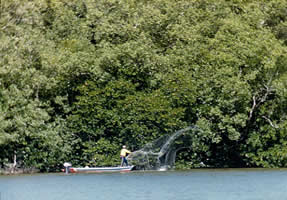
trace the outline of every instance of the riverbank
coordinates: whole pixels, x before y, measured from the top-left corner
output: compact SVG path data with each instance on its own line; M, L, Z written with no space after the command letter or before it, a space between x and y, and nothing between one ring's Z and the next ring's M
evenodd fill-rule
M196 172L194 173L203 172L247 172L264 171L268 172L275 171L287 171L287 168L194 168L190 169L181 169L157 170L135 170L132 172L141 173L146 173L165 172L172 172L170 173L177 172L179 173L184 172L188 173L191 172ZM42 172L38 169L34 168L28 168L22 169L24 168L18 168L13 171L10 170L12 169L6 169L0 168L0 175L7 176L23 175L36 174L47 174L64 173L60 171Z
M38 173L41 171L35 168L14 168L16 169L8 168L0 168L0 175L12 175L27 174L31 174Z

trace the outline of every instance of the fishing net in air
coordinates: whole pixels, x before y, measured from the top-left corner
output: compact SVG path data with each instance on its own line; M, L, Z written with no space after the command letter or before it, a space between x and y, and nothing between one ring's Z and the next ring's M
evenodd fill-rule
M187 127L176 132L170 135L165 135L152 142L147 144L141 149L131 153L128 158L131 163L136 166L140 169L151 170L163 168L172 168L174 165L176 156L176 152L181 149L190 146L190 142L185 141L192 141L192 136L197 134L200 130L196 127Z

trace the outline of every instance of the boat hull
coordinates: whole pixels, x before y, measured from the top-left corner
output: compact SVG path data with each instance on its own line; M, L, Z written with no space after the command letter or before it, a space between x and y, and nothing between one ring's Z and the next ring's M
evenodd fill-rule
M126 166L124 167L95 167L89 168L91 167L79 168L71 167L69 170L70 173L95 173L112 172L129 172L133 170L134 166Z

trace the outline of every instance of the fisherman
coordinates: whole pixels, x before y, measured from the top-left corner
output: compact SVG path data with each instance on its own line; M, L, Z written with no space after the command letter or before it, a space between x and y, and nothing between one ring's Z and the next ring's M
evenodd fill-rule
M126 158L128 155L128 154L132 153L128 150L127 151L125 144L122 148L121 153L120 151L121 163L121 167L123 167L124 163L127 167L128 166L128 162Z

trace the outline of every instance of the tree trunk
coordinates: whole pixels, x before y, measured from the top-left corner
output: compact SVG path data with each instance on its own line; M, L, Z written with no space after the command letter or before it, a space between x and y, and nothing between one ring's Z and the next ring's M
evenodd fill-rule
M11 173L15 173L15 171L17 164L17 157L16 152L14 152L13 161L12 170L11 168Z

